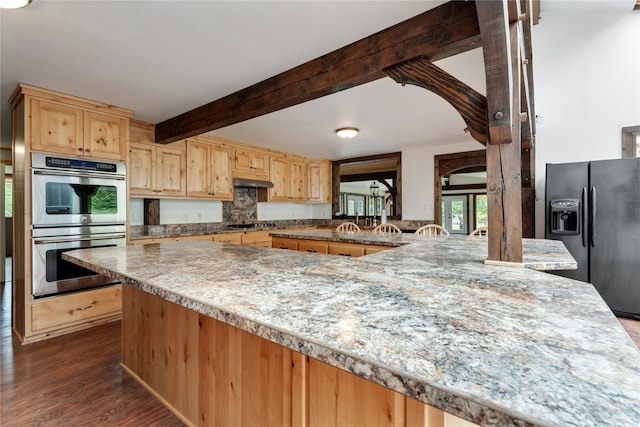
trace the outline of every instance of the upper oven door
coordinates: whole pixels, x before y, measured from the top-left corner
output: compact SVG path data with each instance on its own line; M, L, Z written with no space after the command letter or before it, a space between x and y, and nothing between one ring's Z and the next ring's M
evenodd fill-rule
M51 226L88 225L126 223L126 181L123 175L92 174L90 171L69 173L63 171L32 169L32 214L34 227Z

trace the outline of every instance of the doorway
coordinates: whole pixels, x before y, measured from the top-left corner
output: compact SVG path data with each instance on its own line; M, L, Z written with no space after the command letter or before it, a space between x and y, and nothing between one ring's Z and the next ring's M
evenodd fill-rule
M467 195L442 195L442 211L443 225L451 234L468 234L468 227L469 221L468 216L467 199Z

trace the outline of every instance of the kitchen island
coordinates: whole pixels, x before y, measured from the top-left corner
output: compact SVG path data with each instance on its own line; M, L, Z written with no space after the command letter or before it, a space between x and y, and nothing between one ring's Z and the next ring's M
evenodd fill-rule
M640 353L591 285L525 268L509 268L485 265L486 245L465 237L433 240L404 237L403 245L368 256L353 258L196 241L86 250L64 253L66 259L123 281L123 365L187 422L193 424L328 425L417 425L429 419L437 425L460 425L445 412L481 425L627 426L640 424Z

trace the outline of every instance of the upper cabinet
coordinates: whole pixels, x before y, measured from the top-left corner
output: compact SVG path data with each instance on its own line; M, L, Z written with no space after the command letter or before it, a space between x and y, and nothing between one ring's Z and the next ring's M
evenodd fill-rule
M286 155L288 156L271 156L270 163L270 179L275 186L269 190L269 201L276 201L306 202L307 178L307 167L305 159L300 157Z
M153 143L154 135L153 125L132 120L130 128L131 141L129 145L128 168L128 178L131 195L136 196L171 197L182 197L186 195L186 179L185 175L186 161L184 140L165 145L157 145Z
M331 203L331 192L332 174L331 161L319 159L308 160L307 175L307 201L313 203Z
M233 200L233 189L231 181L233 149L227 146L208 143L189 139L186 146L187 156L187 197L215 199L218 200Z
M131 114L129 111L92 102L21 84L21 89L28 98L31 115L31 140L27 141L31 150L49 152L58 154L115 160L126 160L127 156L128 122Z
M234 177L250 179L267 180L269 179L269 155L265 152L255 150L235 148L234 153Z

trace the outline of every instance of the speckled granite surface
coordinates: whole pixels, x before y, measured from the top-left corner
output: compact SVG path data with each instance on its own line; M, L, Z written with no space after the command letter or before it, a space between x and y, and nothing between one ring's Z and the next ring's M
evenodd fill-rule
M80 264L181 305L280 344L474 422L485 425L640 426L640 353L591 285L524 268L486 266L479 242L451 238L417 242L361 258L352 258L196 241L65 252Z
M417 236L413 234L394 234L362 232L356 233L317 229L317 230L285 231L273 231L270 235L274 237L280 237L313 240L376 245L385 246L400 246L412 243L418 244L430 240L443 238ZM561 241L541 239L523 239L523 263L526 268L538 270L566 270L578 268L576 262ZM444 239L443 245L447 248L446 257L451 258L451 261L465 263L480 259L486 259L488 253L486 237L474 238L464 235L453 235ZM386 254L391 257L390 261L394 262L398 260L396 252ZM411 251L402 251L402 258L406 252Z

